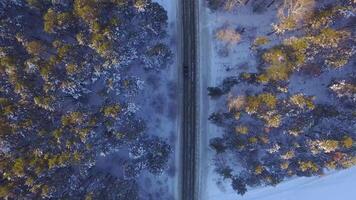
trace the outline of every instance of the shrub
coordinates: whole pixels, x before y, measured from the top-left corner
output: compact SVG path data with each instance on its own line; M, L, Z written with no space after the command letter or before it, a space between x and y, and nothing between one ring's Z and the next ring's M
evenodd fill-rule
M82 124L84 119L84 115L82 113L78 112L71 112L66 115L62 116L61 123L62 121L62 126L63 126L78 125Z
M281 115L277 114L275 115L265 117L265 120L267 124L267 127L278 128L280 126L281 122Z
M38 56L38 55L42 53L45 49L44 44L43 46L42 42L38 41L33 41L29 42L26 46L26 49L29 54Z
M72 75L78 72L78 66L75 64L69 63L71 64L67 64L66 66L66 70L67 74Z
M257 37L254 42L253 46L257 46L256 47L267 44L271 41L266 37L262 36L261 37Z
M104 116L109 117L115 118L121 111L121 106L119 105L112 105L105 107L103 110Z
M99 54L105 57L111 48L111 44L109 40L102 34L98 33L92 35L91 43L93 47L97 52Z
M246 100L246 104L245 108L246 112L251 113L256 113L259 109L264 108L270 110L275 108L277 103L277 99L273 94L269 93L263 93L256 96L248 96Z
M96 0L75 0L74 3L74 10L77 15L84 21L89 24L91 24L96 21L100 13L100 3L95 1Z
M319 170L317 165L314 162L310 161L300 161L299 164L299 169L303 172L310 170L313 172L317 172Z
M235 132L238 134L248 134L248 130L249 131L247 126L239 126L235 127Z
M339 46L340 41L350 36L350 33L346 31L337 31L333 29L329 28L328 28L321 30L320 34L310 38L310 42L321 47L326 48L335 48Z
M306 108L311 110L315 108L315 106L314 105L311 97L306 97L302 94L296 94L290 97L290 103L293 105L297 106L302 109L304 109Z
M232 186L234 190L238 192L238 194L242 195L245 194L247 190L246 185L246 184L243 179L238 177L234 177L232 180Z
M294 30L297 26L297 22L294 18L290 17L289 17L282 19L280 23L276 25L273 25L273 27L276 33L282 34L283 33L287 31L289 31Z
M54 32L54 26L55 28L57 14L56 13L54 10L50 8L50 9L47 10L46 14L45 14L43 19L44 21L44 31L48 33L50 33Z
M350 137L345 137L343 141L342 142L344 147L347 148L351 148L353 146L353 142L354 143L352 138Z
M295 56L296 65L300 65L305 63L306 61L306 54L308 46L309 46L307 40L304 38L291 38L284 41L285 45L289 45L294 51L293 52Z
M236 30L232 29L221 29L216 33L216 37L220 40L229 44L236 44L241 41L241 36Z
M23 168L25 168L25 164L23 159L21 158L17 158L19 159L16 159L13 165L13 166L12 170L15 175L18 176L23 176L24 174L25 169Z

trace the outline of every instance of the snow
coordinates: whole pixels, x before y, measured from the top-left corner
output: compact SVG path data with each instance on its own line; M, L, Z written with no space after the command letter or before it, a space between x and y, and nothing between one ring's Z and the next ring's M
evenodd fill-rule
M178 1L166 0L151 0L161 5L166 10L168 18L167 25L167 36L163 42L169 46L173 57L172 62L167 66L160 68L160 70L152 69L144 69L140 63L135 63L128 69L127 74L136 84L135 90L125 98L129 98L131 103L128 104L124 114L127 115L134 112L140 119L144 119L146 125L144 134L151 136L157 136L169 144L172 151L168 160L168 167L160 174L152 174L147 171L143 171L139 174L137 182L138 182L139 199L146 200L167 200L178 199L178 193L179 151L179 141L178 137L180 121L179 123L178 99L180 99L177 94L178 88L178 57L177 33L178 29L177 22L177 8ZM116 161L111 158L115 156L108 156L106 158L114 162L107 164L105 159L101 163L102 167L110 171L121 170L117 164L121 160ZM161 66L154 66L158 68Z
M205 6L205 0L199 0L199 63L198 65L200 74L199 76L200 118L199 130L200 134L199 139L200 143L199 158L199 163L198 183L200 184L199 193L201 199L215 199L220 195L224 195L224 190L230 190L231 186L227 183L222 182L218 186L219 179L214 172L213 159L215 153L209 148L209 139L216 137L221 136L222 129L210 123L208 118L211 113L220 109L226 104L224 98L211 100L207 94L207 87L219 85L225 77L236 76L243 71L246 72L256 72L254 54L250 48L251 41L258 36L264 35L270 32L270 22L274 20L275 16L270 13L264 13L251 15L251 10L243 9L236 13L213 13ZM223 27L237 29L242 27L246 29L245 33L241 34L241 41L235 46L224 44L216 41L215 34L215 29ZM221 57L220 50L227 50L227 55Z
M224 193L218 189L210 190L209 195L205 199L217 199L223 196L225 200L237 200L235 199L244 200L316 200L320 199L325 200L334 200L338 199L343 200L354 200L356 195L355 185L356 187L356 166L345 170L331 173L331 174L320 177L297 178L289 181L284 182L274 187L269 186L267 187L255 189L248 192L243 196L239 196L233 192L228 185Z
M226 96L216 99L212 99L207 96L207 87L218 86L226 77L233 76L237 76L242 72L256 72L256 61L253 50L249 47L256 37L266 35L271 32L271 25L276 19L275 12L252 13L250 9L243 8L233 13L211 12L206 6L205 0L199 0L199 45L198 49L199 57L199 91L198 95L200 100L199 109L200 116L199 121L199 135L198 139L200 143L198 156L199 160L198 182L199 186L199 199L210 200L222 199L227 200L317 200L334 200L338 199L343 200L354 200L356 195L356 167L341 171L331 173L322 177L298 178L294 178L281 183L275 187L270 187L250 188L244 196L237 195L233 190L229 181L223 179L214 172L214 164L213 160L215 153L209 146L209 139L221 136L223 130L209 122L208 118L211 113L224 109ZM289 87L291 93L295 93L303 91L306 95L311 95L322 96L316 101L319 103L330 103L330 96L326 86L332 80L343 76L347 73L351 73L353 66L350 64L340 71L336 70L331 70L323 74L319 77L311 77L307 80L298 74L294 74L291 78L292 83ZM236 29L245 28L245 32L241 34L241 41L236 45L229 45L217 41L215 37L215 30L222 27ZM271 42L267 46L273 45L283 40L280 36L270 35ZM241 85L240 88L232 88L234 92L242 90ZM221 50L225 50L226 54L222 57ZM234 163L233 159L227 159ZM258 87L253 90L257 91Z
M328 69L328 71L324 72L319 76L315 77L308 77L307 79L299 74L293 74L290 80L291 80L288 88L291 93L298 93L302 92L306 95L311 96L318 96L315 100L317 103L322 103L335 104L332 102L336 102L334 99L330 98L330 94L329 90L327 86L333 81L344 77L348 74L352 74L354 66L351 64L349 64L341 69Z
M178 101L179 97L177 93L178 89L178 55L177 34L178 30L177 19L178 0L152 0L158 3L167 11L168 21L167 39L166 42L171 48L173 55L173 63L163 69L159 72L151 72L144 80L144 93L141 97L138 104L142 106L141 110L143 114L143 118L147 120L148 135L156 135L167 140L167 142L171 145L172 151L169 161L169 165L167 170L158 177L148 173L141 177L140 181L141 185L141 190L145 191L144 194L150 194L140 198L145 199L156 199L165 200L178 199L178 195L179 149L179 141L178 137L179 129L179 118ZM155 192L151 194L151 191Z

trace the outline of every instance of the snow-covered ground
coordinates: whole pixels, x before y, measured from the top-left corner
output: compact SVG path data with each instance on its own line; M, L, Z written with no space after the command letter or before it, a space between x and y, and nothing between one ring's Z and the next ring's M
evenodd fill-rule
M213 158L215 153L209 147L209 139L222 135L222 129L210 123L208 119L209 115L215 111L219 110L219 106L225 106L224 98L212 100L207 96L207 87L216 86L220 84L226 77L238 75L241 71L248 72L254 72L256 71L253 53L250 49L250 44L254 37L264 35L270 32L270 23L276 17L268 13L257 15L251 15L251 11L246 9L236 14L220 13L213 13L206 7L205 0L200 0L199 7L199 68L200 76L199 80L200 96L200 142L200 162L199 179L200 199L216 199L219 195L225 199L225 194L230 195L237 196L231 188L230 183L221 181L214 171L214 167ZM234 46L227 46L228 54L222 58L218 53L224 46L216 42L215 34L214 30L223 26L235 29L243 26L249 34L243 35L239 44ZM221 184L217 185L218 181Z
M199 169L199 195L201 200L234 200L238 199L245 200L337 200L352 200L356 199L356 191L352 189L356 187L356 167L341 171L332 173L323 177L301 178L297 178L283 182L275 187L264 187L251 189L242 197L236 194L231 187L230 182L224 180L214 172L214 164L213 160L215 153L209 146L209 139L222 135L222 129L210 123L208 118L211 113L218 111L225 106L225 99L223 98L213 100L207 96L207 87L211 87L220 85L223 79L230 76L236 76L242 72L256 72L255 54L249 47L256 37L265 35L271 32L271 23L276 20L275 12L265 12L258 14L254 13L253 16L251 9L243 8L232 14L218 12L213 14L206 6L205 0L199 0L199 65L199 89L200 105L199 109L200 113L199 130L200 134ZM234 29L244 27L245 31L242 35L241 40L237 45L224 47L224 45L216 41L214 30L223 26ZM302 81L305 87L310 89L307 92L308 96L326 92L318 90L313 84L319 86L327 84L332 79L343 73L332 71L332 78L329 73L324 74L323 77L313 78L306 82ZM270 46L282 39L272 35ZM301 89L292 85L290 90L297 92ZM221 50L228 50L224 57L221 56ZM291 77L298 81L298 75ZM351 69L354 66L349 66L345 69ZM324 81L317 81L321 78ZM240 88L234 88L235 91Z
M274 187L269 186L267 187L255 189L248 192L243 196L238 196L228 185L225 189L225 191L221 191L222 188L211 187L208 189L209 195L201 199L206 199L217 200L215 199L234 200L238 199L241 200L354 200L356 196L356 192L355 188L356 184L356 166L342 171L334 172L324 176L320 177L298 178L284 182Z
M142 95L139 99L138 105L141 105L142 116L147 122L148 135L156 135L164 139L166 139L171 146L172 152L170 156L168 170L158 177L148 173L140 177L140 190L144 191L142 196L139 198L146 199L152 199L169 200L178 199L179 155L179 136L178 138L180 119L178 106L180 98L178 92L179 81L177 76L178 72L178 60L177 29L177 7L178 2L175 0L152 0L158 3L167 11L168 21L167 39L166 42L170 47L173 54L173 63L163 69L159 72L150 72L148 76L144 77L144 90Z

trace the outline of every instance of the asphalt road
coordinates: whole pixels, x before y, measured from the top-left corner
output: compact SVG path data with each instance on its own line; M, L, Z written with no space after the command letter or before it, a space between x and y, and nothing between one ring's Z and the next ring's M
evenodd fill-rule
M183 111L181 143L181 147L182 155L181 159L182 163L182 179L181 196L182 200L197 200L196 186L196 166L197 161L196 158L197 146L196 115L196 95L197 86L196 82L197 52L197 23L196 25L197 14L196 10L198 1L194 0L181 0L182 32L183 36L182 55L183 59L182 64L181 73L183 73Z

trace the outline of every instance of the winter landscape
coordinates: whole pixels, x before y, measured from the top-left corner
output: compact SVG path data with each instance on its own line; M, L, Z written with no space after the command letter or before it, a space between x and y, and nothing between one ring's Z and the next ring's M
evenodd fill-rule
M1 176L0 197L8 199L174 199L176 183L176 174L177 108L177 87L176 46L173 36L176 32L175 12L167 13L166 8L157 2L147 1L122 1L118 0L106 1L87 0L65 1L29 0L0 1L1 31L0 35L1 73L0 103L1 153Z
M356 196L356 65L356 1L352 0L0 0L0 199L140 200L337 200L354 200Z
M252 1L247 0L231 1L208 0L200 2L200 65L201 69L200 82L201 110L208 110L208 113L200 113L201 135L202 139L201 152L203 158L201 162L200 179L202 199L216 199L220 196L231 199L336 199L336 195L343 195L343 199L354 199L352 192L341 193L333 182L341 182L341 175L335 171L352 167L355 163L355 147L354 142L356 134L355 97L356 70L355 65L355 1L315 1L309 0L273 1ZM344 176L354 176L355 169L349 169L348 174L343 171ZM356 181L345 178L344 184L355 185ZM324 188L320 183L326 184Z

